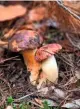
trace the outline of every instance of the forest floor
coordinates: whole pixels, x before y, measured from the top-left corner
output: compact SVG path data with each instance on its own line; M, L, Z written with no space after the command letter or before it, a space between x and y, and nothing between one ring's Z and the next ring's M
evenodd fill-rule
M0 109L8 109L10 108L5 108L9 105L10 105L14 108L12 109L52 109L50 108L57 109L62 109L66 108L73 109L80 109L80 34L78 34L67 32L61 31L61 29L50 26L49 26L46 32L45 39L47 39L43 42L46 44L54 43L58 43L62 46L62 50L57 53L54 55L56 59L59 71L58 83L54 84L50 82L46 86L39 90L36 87L36 86L31 85L29 78L30 74L27 70L24 60L21 54L12 52L7 48L5 47L1 48L1 44L0 47ZM20 19L21 18L17 18L9 21L7 21L3 22L3 18L0 24L1 29L0 30L0 40L4 41L5 37L5 33L8 33L9 37L13 35L18 29L22 30L25 26L25 22L24 21L25 17ZM34 3L35 4L36 4L33 8L33 10L38 3ZM5 4L5 2L1 2L1 4ZM32 2L30 2L30 6L33 4ZM34 17L35 15L35 10L33 13ZM23 26L21 29L20 26ZM30 10L31 8L29 6L29 8ZM75 20L71 19L74 21L77 21ZM44 20L43 20L43 24L44 24ZM38 23L42 23L42 22L38 22ZM67 25L66 28L68 28L69 29ZM72 30L74 29L76 28L72 28ZM29 29L28 27L26 30ZM12 4L14 4L13 1ZM43 12L45 11L43 10L42 10ZM63 13L65 12L63 11L62 11ZM73 22L74 24L76 23L74 22ZM63 24L62 27L64 27ZM27 1L26 4L27 6ZM12 34L9 33L11 33L12 31ZM4 32L4 36L3 34Z
M64 36L65 34L61 32L58 31L60 30L52 29L54 31L50 33L50 28L48 35L49 36L47 41L45 42L48 43L55 42L59 43L58 42L65 45L63 50L59 52L59 53L55 55L58 64L59 72L59 77L58 82L55 86L56 89L60 89L66 94L62 97L59 97L61 93L62 92L58 92L59 96L55 95L55 90L51 88L51 87L55 84L51 83L45 87L47 87L49 88L47 94L42 93L42 91L40 92L38 92L35 86L32 86L29 80L29 77L30 73L28 73L25 65L24 62L22 55L18 53L14 53L8 50L6 50L1 58L0 65L0 92L2 97L0 105L7 103L5 102L7 98L7 97L11 96L15 99L19 99L23 97L22 101L25 102L32 102L30 103L34 106L32 107L37 107L40 105L36 103L35 99L39 99L41 100L45 99L54 101L54 99L57 104L58 102L58 106L60 106L65 103L69 102L72 100L80 99L80 78L77 76L80 76L80 55L80 51L76 50L75 47L67 45L67 44L70 44L66 42L69 40L63 37L66 37ZM25 95L28 95L26 98ZM52 37L53 35L54 37L54 38ZM17 104L19 103L14 103ZM64 41L65 39L65 43Z

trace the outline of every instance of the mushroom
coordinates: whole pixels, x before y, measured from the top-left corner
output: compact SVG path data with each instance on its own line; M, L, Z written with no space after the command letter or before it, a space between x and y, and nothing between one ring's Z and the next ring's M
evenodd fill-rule
M40 63L36 61L35 57L35 53L38 47L40 47L43 42L43 39L41 35L37 35L34 31L30 30L25 31L27 30L22 31L24 30L17 32L9 41L9 49L14 52L18 52L21 51L22 56L23 54L24 61L27 67L28 71L30 71L31 75L30 76L30 80L33 85L37 84L36 83L36 81L38 77L41 64Z
M37 88L40 88L43 83L47 79L52 82L55 82L58 77L58 70L56 61L53 54L59 51L62 47L58 44L49 44L42 47L40 47L43 42L43 38L41 37L44 37L39 34L40 35L35 35L37 34L33 31L29 30L27 30L22 31L24 30L17 32L9 41L9 49L13 51L13 52L17 52L21 51L22 56L23 54L24 61L28 70L28 72L29 70L31 74L30 76L30 80L33 85L37 85ZM40 70L42 69L42 71L40 74ZM40 83L37 83L38 82Z
M6 109L13 109L13 107L11 106L7 106Z
M36 51L36 53L35 57L38 62L41 62L41 67L42 71L40 75L39 84L37 88L39 89L44 82L45 82L45 84L47 79L52 82L55 83L56 83L56 82L58 78L58 68L56 60L54 56L54 54L58 52L58 51L62 49L61 45L57 44L48 44L40 48Z

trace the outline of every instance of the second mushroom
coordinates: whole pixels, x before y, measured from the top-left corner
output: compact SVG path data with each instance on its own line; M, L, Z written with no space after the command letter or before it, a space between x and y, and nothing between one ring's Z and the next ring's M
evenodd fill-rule
M30 73L30 80L33 85L37 85L37 88L41 88L41 87L44 82L45 82L45 84L47 79L52 82L55 83L58 77L58 69L55 57L54 56L55 52L56 53L62 48L61 45L57 44L50 44L43 46L42 47L43 40L43 36L39 34L36 34L36 32L31 30L22 30L24 31L20 31L15 34L9 41L9 49L14 52L18 52L20 51L23 56L24 60L25 63L27 68Z

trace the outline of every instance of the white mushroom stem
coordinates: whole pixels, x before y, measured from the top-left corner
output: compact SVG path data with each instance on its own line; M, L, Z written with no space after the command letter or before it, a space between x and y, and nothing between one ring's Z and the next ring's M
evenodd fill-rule
M5 109L13 109L13 107L11 106L7 106L7 108Z
M54 55L50 57L49 58L42 62L42 70L43 72L46 76L48 80L54 83L54 81L55 83L58 77L58 68L56 60L54 56Z
M56 83L58 78L58 69L55 57L54 56L54 55L50 57L42 62L41 67L42 71L40 75L39 83L37 87L37 89L40 89L44 82L46 85L46 80L48 80L52 82L52 83Z

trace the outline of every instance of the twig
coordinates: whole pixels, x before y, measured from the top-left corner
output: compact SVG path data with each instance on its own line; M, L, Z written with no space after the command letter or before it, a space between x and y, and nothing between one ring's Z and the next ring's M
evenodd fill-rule
M75 47L77 47L80 51L80 45L78 43L74 44L74 43L67 33L66 32L66 36L71 44Z
M77 88L70 90L66 91L69 92L80 91L80 87L78 88Z
M70 67L74 68L73 65L64 56L61 55L62 56L62 58L61 57L59 57L62 61L65 62L67 65L69 65ZM63 58L63 59L62 59Z
M0 101L0 106L2 106L6 100L6 98L4 94L3 95L4 91L3 93L1 86L0 89L0 95L3 97L0 97L2 100L0 100L1 102Z
M71 67L73 67L71 63L70 65L70 62L66 61L68 60L62 56L65 60L61 60L63 61ZM55 54L48 52L50 51L43 50L43 51L48 53L52 55L53 55ZM61 59L60 56L59 58Z
M1 77L0 76L0 80L4 82L9 88L9 92L11 96L11 88L9 82L7 82L7 80Z
M63 99L59 105L59 108L64 102L64 105L67 100L67 99L72 95L70 94L66 96L64 100Z
M9 42L5 41L0 40L0 48L4 48L2 49L7 48L8 48L8 43Z
M75 76L71 78L70 78L68 82L66 84L65 83L63 87L67 86L73 83L76 83L77 81L76 77Z
M19 57L18 56L14 56L16 57L12 57L7 59L2 60L0 63L1 64L7 61L12 60L15 58Z
M41 108L42 108L44 107L32 101L28 101L31 103Z
M0 46L7 45L8 43L9 42L1 41L0 39Z
M47 88L49 87L44 87L46 88L43 88L39 90L36 91L24 96L17 99L14 99L15 103L17 101L19 101L32 95L36 93L37 93L41 92Z

